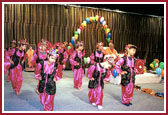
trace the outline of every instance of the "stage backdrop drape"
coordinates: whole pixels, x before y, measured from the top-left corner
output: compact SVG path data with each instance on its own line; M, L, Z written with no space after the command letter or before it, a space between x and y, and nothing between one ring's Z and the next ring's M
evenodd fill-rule
M70 42L71 38L74 34L74 33L84 20L88 17L94 16L98 15L103 16L108 26L111 30L112 38L115 48L119 52L123 52L126 44L130 43L134 44L138 47L136 55L137 58L144 59L146 60L146 66L148 66L153 60L155 58L159 59L160 61L164 61L164 17L155 17L143 15L126 13L120 13L112 11L107 11L100 9L88 8L69 6L60 5L54 4L4 4L4 48L9 47L11 39L14 39L18 41L21 38L26 38L30 44L36 44L41 40L39 39L45 38L51 42L51 43L62 42L66 41ZM95 22L88 24L79 36L79 40L83 40L85 44L86 56L88 56L94 51L96 47L96 43L102 41L106 46L108 45L103 28L102 24Z

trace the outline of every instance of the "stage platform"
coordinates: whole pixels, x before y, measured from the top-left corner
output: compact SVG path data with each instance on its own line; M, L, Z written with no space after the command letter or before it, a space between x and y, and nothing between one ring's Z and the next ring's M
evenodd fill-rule
M136 80L135 79L135 84L152 83L159 83L161 81L161 77L157 77L159 76L157 74L149 73L143 73L145 74L140 74L135 76ZM110 78L110 83L116 84L119 85L121 81L121 76L120 75L115 78L111 75Z

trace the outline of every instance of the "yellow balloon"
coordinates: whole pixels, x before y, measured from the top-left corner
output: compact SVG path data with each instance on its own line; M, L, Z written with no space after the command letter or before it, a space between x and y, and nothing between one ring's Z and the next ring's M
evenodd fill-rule
M74 37L76 41L78 39L78 35L76 35Z
M154 66L151 62L150 66L153 70L154 68Z
M106 31L107 33L111 31L110 30L108 27Z
M98 17L99 18L97 14L95 18L97 22L98 21Z
M84 26L86 26L86 21L83 21Z

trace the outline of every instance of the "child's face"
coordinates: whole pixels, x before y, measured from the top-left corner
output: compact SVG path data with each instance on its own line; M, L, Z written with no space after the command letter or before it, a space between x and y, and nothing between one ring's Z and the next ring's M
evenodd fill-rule
M28 45L21 45L21 48L22 50L26 50L27 46Z
M103 50L103 45L99 45L98 50L101 50L99 51Z
M130 56L134 56L136 52L136 49L134 48L130 48L132 49L128 49L128 53Z
M12 48L16 47L16 44L12 42L11 46Z
M54 56L49 56L49 62L54 63L55 63L56 59L56 57Z
M44 51L46 50L46 45L41 45L41 50Z
M78 49L81 51L83 50L83 45L80 45Z

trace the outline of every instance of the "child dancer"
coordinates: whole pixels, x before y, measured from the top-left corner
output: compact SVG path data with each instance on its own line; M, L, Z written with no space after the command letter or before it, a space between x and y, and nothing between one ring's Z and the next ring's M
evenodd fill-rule
M59 51L59 57L58 62L59 60L58 68L57 72L59 73L57 73L59 78L62 78L63 72L62 74L63 67L65 69L66 62L68 57L66 50L66 45L61 43L61 45L60 43L58 47Z
M58 54L58 50L54 48L51 48L48 53L47 60L48 61L42 61L41 66L41 71L40 75L41 77L35 79L39 80L39 85L38 90L40 98L40 102L42 103L44 110L45 111L53 111L54 103L54 99L56 91L56 82L58 79L56 78L58 78L56 74L57 67L58 63L57 65L56 60L57 59L59 55Z
M103 80L107 74L111 74L108 72L107 73L107 69L111 68L112 66L112 62L110 57L107 61L100 63L96 63L88 73L88 76L87 76L90 80L89 79L89 84L88 86L89 90L88 95L90 103L95 106L97 105L98 107L98 109L103 109L102 105L103 99L103 92L104 84L104 80Z
M28 44L26 39L20 39L18 43L19 44L19 48L17 48L19 49L15 48L11 50L11 54L10 55L8 51L6 54L6 59L10 62L6 62L4 63L4 67L5 75L7 71L10 70L9 75L10 76L13 89L15 91L17 95L19 95L22 84L23 79L22 72L22 66L24 62L23 57L24 59L24 51L26 48L26 47ZM12 55L12 57L9 56Z
M41 74L40 76L41 70L41 66L42 68L41 64L46 60L47 60L47 50L50 46L51 48L51 45L47 40L43 39L38 43L38 46L36 50L34 52L32 59L32 65L35 65L35 71L34 72L36 80L37 79L41 78ZM39 94L38 90L38 86L37 84L37 89L36 90L37 94Z
M126 55L121 58L120 59L116 64L116 68L117 72L121 74L121 80L122 96L122 104L126 105L127 106L128 106L132 105L131 101L133 97L133 89L135 81L135 72L133 71L136 71L134 67L135 61L134 55L135 55L137 47L135 45L129 44L126 47Z
M95 52L91 54L90 58L90 62L91 64L87 71L87 77L90 72L90 70L92 70L94 68L95 64L100 63L102 63L104 60L103 48L103 44L104 43L100 42L96 44L96 51L93 51Z
M85 51L83 49L83 45L84 47L83 41L78 41L76 44L76 49L70 57L70 62L74 69L73 68L74 76L74 88L76 88L80 90L82 85L82 79L84 75L84 61Z
M16 42L17 41L13 40L11 42L11 47L6 48L4 54L4 62L8 62L8 59L6 59L6 55L10 56L11 58L13 50L15 50L16 46ZM7 82L10 82L11 78L10 77L10 72L9 70L7 78Z

